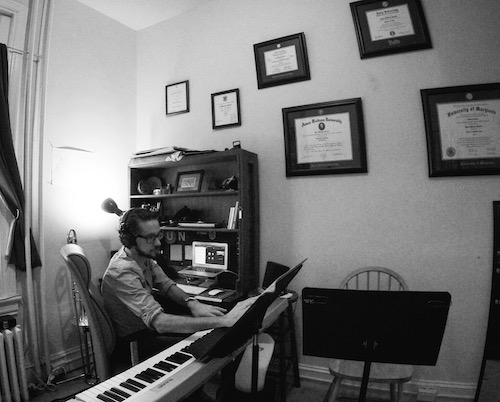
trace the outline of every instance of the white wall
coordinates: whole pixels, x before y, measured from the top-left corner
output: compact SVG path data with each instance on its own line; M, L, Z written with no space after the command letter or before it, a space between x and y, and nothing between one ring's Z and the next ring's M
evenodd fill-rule
M76 230L79 243L87 254L93 268L94 282L103 274L109 260L109 251L120 247L117 233L118 217L104 212L99 207L106 197L113 197L121 208L128 207L128 174L126 166L134 149L136 128L136 32L73 0L55 0L52 21L48 70L43 173L43 249L45 257L43 265L47 276L46 294L48 309L47 326L50 330L49 343L51 353L57 355L66 353L77 345L77 332L73 324L73 309L68 273L59 251L66 242L66 235L71 227ZM89 152L61 149L60 147L78 148Z
M437 367L417 367L415 381L429 381L438 386L461 389L467 395L472 395L478 378L487 320L492 264L492 201L500 199L500 177L429 178L420 89L494 82L500 81L500 24L500 3L496 0L457 0L422 0L433 44L433 49L361 60L359 54L348 1L307 0L215 0L202 7L138 33L138 112L137 149L173 145L202 149L223 149L240 139L243 147L259 155L261 208L261 268L268 259L292 265L304 257L310 258L292 287L299 291L305 286L336 287L345 274L361 266L380 265L395 269L405 277L412 290L450 291L453 301ZM362 97L366 132L369 173L286 179L281 108L355 97ZM305 32L312 80L304 82L257 90L253 44L299 32ZM210 94L234 88L241 89L242 127L214 131L211 127ZM190 81L190 113L165 117L165 85L184 80ZM302 356L300 364L326 367L327 360ZM299 324L301 320L300 304L297 308Z

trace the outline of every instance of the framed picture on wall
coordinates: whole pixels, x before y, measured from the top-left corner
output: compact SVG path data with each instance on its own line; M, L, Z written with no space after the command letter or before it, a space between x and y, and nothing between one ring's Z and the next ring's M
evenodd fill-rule
M427 143L429 172L429 177L448 176L489 175L500 174L500 83L485 84L429 89L421 90Z
M258 86L259 89L301 81L310 80L310 75L306 43L304 32L264 42L254 45L254 52L256 67Z
M375 0L364 0L350 3L350 5L355 27L361 59L402 52L431 48L431 41L422 6L420 0L389 0L385 1Z
M189 112L189 82L187 79L186 81L170 84L166 86L166 115L174 115Z
M227 91L211 94L212 120L212 125L213 129L223 128L241 125L241 117L239 95L239 89L233 89Z
M328 174L367 173L367 165L364 124L361 98L350 99L286 108L282 109L284 129L286 165L286 176L323 175Z

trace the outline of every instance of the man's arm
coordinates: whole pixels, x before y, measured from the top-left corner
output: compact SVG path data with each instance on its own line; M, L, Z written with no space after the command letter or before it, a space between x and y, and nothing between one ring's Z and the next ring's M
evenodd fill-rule
M250 298L237 304L229 313L218 316L211 316L197 317L177 315L165 313L160 313L153 319L152 324L155 329L158 333L191 333L207 329L222 327L232 327L244 313L254 302L256 298ZM189 304L196 303L202 304L195 300L187 303L189 308Z
M207 304L202 303L189 297L190 296L177 286L174 285L169 288L167 293L168 297L179 305L188 307L193 317L201 317L222 316L227 311L224 308ZM189 298L188 302L185 301Z

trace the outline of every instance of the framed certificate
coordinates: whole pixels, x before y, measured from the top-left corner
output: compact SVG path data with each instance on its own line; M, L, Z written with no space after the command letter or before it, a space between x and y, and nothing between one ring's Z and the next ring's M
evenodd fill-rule
M365 58L428 48L432 47L427 25L420 0L389 0L385 1L375 0L362 0L350 4L355 27L361 59Z
M215 129L241 125L241 118L239 96L239 89L233 89L227 91L211 94L212 118L212 127Z
M500 174L500 83L473 85L421 90L427 142L429 173L429 177L449 176L486 175Z
M172 115L190 112L189 111L189 81L185 81L181 82L175 83L166 86L166 115Z
M254 45L254 49L258 86L259 89L301 81L310 80L310 75L305 37L304 32L264 42Z
M361 98L351 99L321 103L282 109L284 129L286 164L286 176L322 175L327 174L367 173L367 166L364 125Z

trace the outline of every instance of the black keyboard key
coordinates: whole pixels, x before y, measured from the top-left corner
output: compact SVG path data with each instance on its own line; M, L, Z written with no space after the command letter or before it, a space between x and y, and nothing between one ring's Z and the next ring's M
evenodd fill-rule
M131 379L127 379L126 382L138 388L142 389L146 387L147 386L143 384L134 380L135 379L129 378Z
M184 363L190 359L191 357L190 355L180 352L176 352L176 353L166 358L168 359L165 360L171 361L179 365Z
M139 392L140 390L141 389L127 382L123 382L119 384L121 385L120 386L129 390L135 393Z
M98 394L97 397L99 399L105 402L117 402L112 399L102 394Z
M147 374L148 374L156 380L164 376L164 373L158 371L151 368L149 368L145 370Z
M125 400L126 399L118 395L107 390L106 392L105 390L103 394L109 397L115 401L117 402L121 402Z
M115 387L113 387L109 390L117 394L123 396L121 397L127 398L131 396L131 395L124 391Z
M169 372L175 369L177 366L172 364L165 361L161 361L157 363L152 367L154 367L160 369L164 371Z
M135 375L135 377L139 379L148 383L152 383L156 380L146 373L142 372Z

